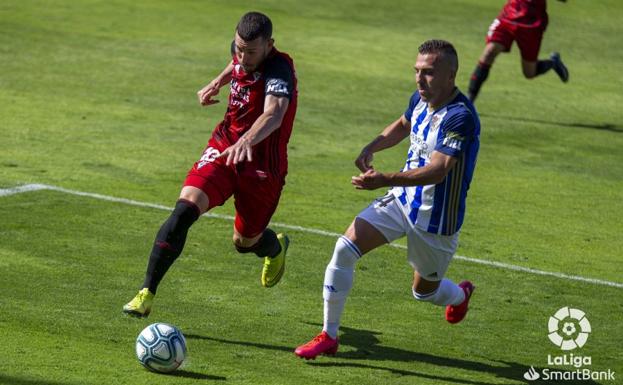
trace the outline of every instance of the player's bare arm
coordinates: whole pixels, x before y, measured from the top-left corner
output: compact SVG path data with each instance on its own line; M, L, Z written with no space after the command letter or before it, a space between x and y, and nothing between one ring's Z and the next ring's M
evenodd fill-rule
M391 147L401 142L404 138L408 136L411 130L410 125L404 115L403 115L384 129L383 132L367 145L363 149L355 161L355 165L363 172L373 169L372 162L374 153Z
M231 81L231 75L233 68L233 61L231 61L220 74L207 85L197 92L198 98L201 105L206 106L218 103L219 101L211 98L218 95L220 88L227 84Z
M264 140L273 132L280 127L287 110L290 100L286 97L281 97L270 95L265 96L264 110L249 130L233 145L224 150L219 157L227 157L226 164L229 165L252 160L252 147Z
M423 167L407 171L394 173L381 173L371 169L357 176L352 177L351 183L358 189L373 190L383 187L396 186L404 186L431 185L441 183L446 176L456 163L457 159L453 157L437 151L434 151L431 156L431 160L429 164Z

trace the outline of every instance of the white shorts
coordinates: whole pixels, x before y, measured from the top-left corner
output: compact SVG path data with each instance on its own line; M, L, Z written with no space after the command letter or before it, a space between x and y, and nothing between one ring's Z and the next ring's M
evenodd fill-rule
M382 233L389 243L406 235L407 239L407 259L409 263L424 280L438 281L443 278L454 255L458 246L458 233L448 236L431 233L411 225L402 210L398 201L393 195L389 194L376 200L360 213L357 217L362 219L369 223Z

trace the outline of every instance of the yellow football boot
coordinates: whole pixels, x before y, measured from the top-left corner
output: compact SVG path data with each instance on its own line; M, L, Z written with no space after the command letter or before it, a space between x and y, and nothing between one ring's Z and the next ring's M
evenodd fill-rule
M152 305L153 299L155 295L150 292L148 288L142 288L138 293L132 300L123 307L123 312L131 316L141 318L147 317L150 314Z
M273 258L267 257L264 258L264 262L261 279L262 286L268 288L275 286L281 279L285 270L285 262L286 254L289 244L289 239L285 234L279 233L277 235L277 239L281 246L281 250L279 254Z

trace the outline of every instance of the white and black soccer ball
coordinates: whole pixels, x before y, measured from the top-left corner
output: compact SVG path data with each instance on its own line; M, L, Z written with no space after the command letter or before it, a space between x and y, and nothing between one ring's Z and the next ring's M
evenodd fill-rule
M168 373L177 369L185 360L187 351L185 338L180 330L172 325L164 323L155 323L146 327L139 335L136 341L136 355L141 364L151 371L162 373Z

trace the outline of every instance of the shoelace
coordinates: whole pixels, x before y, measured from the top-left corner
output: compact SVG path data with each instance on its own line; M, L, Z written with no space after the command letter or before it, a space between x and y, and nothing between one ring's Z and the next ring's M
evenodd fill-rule
M139 292L138 296L135 299L137 300L133 302L137 303L135 304L138 305L143 303L148 293L146 292Z
M304 346L311 346L317 343L322 341L324 336L322 335L324 334L320 334L318 335L311 340L313 341L311 341Z

